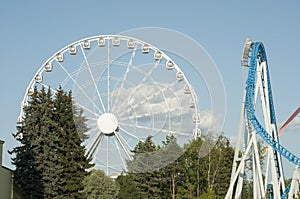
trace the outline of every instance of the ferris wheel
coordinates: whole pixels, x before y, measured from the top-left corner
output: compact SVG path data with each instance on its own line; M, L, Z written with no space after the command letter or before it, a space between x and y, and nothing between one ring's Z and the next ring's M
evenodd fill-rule
M23 118L23 109L33 92L34 87L50 87L53 94L60 85L66 91L72 90L75 106L83 110L83 114L87 119L88 130L88 138L82 142L86 148L86 155L91 158L96 168L102 169L108 175L126 170L126 161L132 159L132 151L138 142L143 142L147 137L151 136L154 143L160 146L167 135L174 135L181 146L195 137L200 136L201 132L199 127L200 117L197 97L190 82L178 64L162 51L154 46L144 41L127 36L115 35L101 35L83 39L70 44L53 54L37 71L31 80L27 88L22 102L19 120Z

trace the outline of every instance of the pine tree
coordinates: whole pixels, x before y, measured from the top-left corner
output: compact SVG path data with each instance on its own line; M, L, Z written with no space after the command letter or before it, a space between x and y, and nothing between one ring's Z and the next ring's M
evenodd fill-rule
M233 160L234 150L230 145L229 139L222 135L221 134L218 138L216 145L214 149L214 153L216 154L218 161L216 169L214 172L215 174L215 178L213 183L214 185L214 191L215 193L217 198L224 198L226 194L229 187L231 175L231 171Z
M160 169L160 182L161 180L160 187L162 194L163 192L162 198L170 198L175 199L177 185L180 180L180 176L182 172L182 169L180 168L179 161L179 157L182 153L182 149L181 148L177 143L177 139L172 135L166 137L166 141L163 141L162 144L163 144L159 151L161 151L161 156L164 163L162 163L162 165L166 166Z
M39 143L42 139L41 138L41 134L42 112L43 102L39 99L40 95L36 87L29 101L27 106L24 107L24 117L22 122L18 123L17 132L14 136L21 144L21 145L14 148L11 153L16 155L12 158L12 162L16 167L14 174L14 180L15 184L19 189L21 191L21 195L26 196L26 198L44 198L44 187L41 170L39 166L39 157L40 147Z
M50 87L46 93L44 86L39 92L37 88L34 88L34 93L30 98L27 106L24 107L24 117L22 122L18 123L17 132L14 136L21 144L10 152L16 156L12 160L16 168L14 177L14 181L23 196L30 199L49 198L85 198L82 192L83 188L82 182L87 174L86 170L92 166L84 155L85 151L83 146L81 146L81 140L79 134L77 133L72 110L72 96L71 92L68 94L59 89L54 99L51 94ZM85 125L80 123L87 121L82 116L82 111L76 116L79 121L81 135L84 135Z
M58 190L57 185L59 178L59 171L61 167L57 162L56 146L56 142L58 138L57 135L56 124L53 120L54 114L52 97L50 88L49 88L47 94L44 88L44 86L38 94L38 98L41 105L40 109L41 115L39 125L39 131L36 132L37 145L36 146L38 150L38 154L36 156L38 166L37 167L40 172L42 176L42 181L44 189L44 194L46 198L53 198L58 196Z
M87 118L83 116L83 109L78 107L73 104L73 117L75 125L77 132L78 133L81 140L83 142L89 138L89 136L85 133L90 130L87 125L86 123L88 120Z
M203 158L204 157L200 157L200 150L202 146L203 142L201 139L193 140L189 143L184 146L185 150L184 154L178 159L181 171L180 176L180 182L177 186L176 191L176 198L190 198L199 197L205 190L207 186L206 175L204 171L205 164Z
M132 175L133 174L127 173L129 174L122 173L116 180L116 182L120 188L118 196L119 199L126 199L130 198L131 199L140 198L140 195L134 184L134 179Z
M83 179L88 175L86 169L93 167L86 158L84 146L81 145L82 142L78 133L76 127L73 116L73 111L72 94L70 91L67 95L62 89L58 89L54 101L54 107L55 121L57 125L57 130L59 133L59 141L57 150L58 156L58 163L62 165L59 184L58 188L59 190L59 195L63 198L84 198L84 193L82 192L84 188L83 183L82 185Z
M136 198L161 198L160 183L158 175L160 171L154 171L152 170L158 166L152 164L156 164L155 163L154 159L156 159L155 154L158 148L153 142L151 136L148 136L144 142L140 141L132 152L134 153L132 161L128 161L127 164L128 168L128 172L126 178L131 182L134 189L134 193L136 194Z

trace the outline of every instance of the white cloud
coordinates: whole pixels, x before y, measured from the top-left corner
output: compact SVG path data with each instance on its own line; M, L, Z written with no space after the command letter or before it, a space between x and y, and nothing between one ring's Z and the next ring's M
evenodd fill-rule
M154 128L168 130L170 126L171 131L192 132L195 127L195 123L193 123L193 114L195 113L195 109L190 107L190 103L192 96L189 94L185 94L183 90L183 84L172 85L168 84L167 85L151 84L143 84L137 87L115 89L112 95L116 100L117 96L119 99L114 101L113 113L122 120L127 118L129 123L132 120L142 121L151 120L149 123L149 127L154 126ZM200 118L199 127L203 133L210 131L220 133L222 128L222 119L223 117L213 113L209 110L200 110Z

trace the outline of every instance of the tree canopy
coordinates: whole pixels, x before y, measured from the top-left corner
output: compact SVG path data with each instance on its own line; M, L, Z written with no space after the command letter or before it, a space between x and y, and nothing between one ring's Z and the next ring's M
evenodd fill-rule
M119 198L176 198L180 199L187 198L224 198L229 185L231 172L232 162L234 150L229 143L229 139L222 135L216 138L204 139L200 139L193 140L184 147L178 146L175 136L167 136L165 141L163 141L161 146L156 146L149 137L143 142L139 142L133 151L133 160L128 161L128 172L118 177L117 182L120 185ZM206 155L200 155L202 145L209 140L214 142L211 148ZM167 160L173 159L168 164L161 167L155 166L156 169L147 170L147 166L160 164ZM181 156L174 159L171 157L181 151Z
M22 144L14 148L11 152L15 156L11 159L16 168L14 176L14 183L19 187L23 195L27 198L84 198L83 187L82 181L89 173L85 170L91 167L90 160L86 159L84 147L81 144L83 140L79 137L84 137L85 131L87 130L84 117L82 116L82 112L79 111L77 116L77 124L75 124L73 113L73 109L72 92L66 93L60 87L53 97L49 88L46 90L43 86L41 90L35 89L24 109L24 116L21 121L17 126L17 131L13 136ZM80 125L80 135L77 131L76 125Z

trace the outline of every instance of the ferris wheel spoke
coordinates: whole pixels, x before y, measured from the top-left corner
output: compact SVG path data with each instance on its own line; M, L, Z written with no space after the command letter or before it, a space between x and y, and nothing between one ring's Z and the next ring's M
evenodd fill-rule
M85 117L89 120L97 121L97 118L87 117ZM96 125L95 124L95 126L96 126Z
M171 117L171 115L169 113L175 112L177 111L181 111L181 114L183 109L184 111L185 107L176 107L176 108L171 110L163 109L161 109L166 111L155 112L155 113L147 111L146 113L142 113L137 115L126 116L122 117L122 116L119 117L119 121L123 121L137 119L143 118L145 117L159 115L167 113L170 115L167 116Z
M167 108L168 112L168 121L169 133L171 130L171 114L170 110L169 103L166 103ZM166 102L167 102L164 92L162 92L163 97L165 101Z
M107 112L110 113L110 63L111 65L110 60L110 42L108 42L107 53Z
M150 130L154 131L161 132L169 134L176 134L186 136L190 136L190 134L186 133L187 132L173 131L160 128L162 129L160 129L152 127L142 126L138 125L134 125L126 123L119 122L121 123L119 124L130 127L137 128L145 130Z
M89 149L88 149L86 154L87 158L91 158L93 155L95 151L98 147L100 144L102 140L104 135L101 133L99 133L99 134L96 138L92 143Z
M95 108L96 109L100 112L98 113L102 113L102 112L97 106L94 102L87 94L84 90L77 82L70 74L61 63L58 62L59 65L62 69L69 77L80 90L85 96L88 100Z
M96 113L85 106L84 106L81 104L77 102L75 102L75 106L76 105L88 112L92 114L97 117L99 117L99 114Z
M106 142L107 140L106 147L107 145L106 154L106 173L109 173L108 169L109 171L109 147L110 143L109 145L110 139L109 141L110 137L107 137Z
M125 160L123 159L120 149L119 145L116 140L115 138L114 140L115 144L120 158L122 162L123 168L126 168Z
M85 68L83 67L79 67L78 69L71 72L70 75L71 76L73 77L79 74L84 71ZM67 84L70 79L68 75L62 82L61 85L63 86Z
M136 85L128 98L130 99L135 92L136 92L140 85L141 85L150 77L153 72L157 67L160 62L160 60L157 60L150 70L146 73L143 79ZM126 101L124 101L123 104L122 103L120 107L124 107L126 104L125 105Z
M168 107L167 98L165 96L164 91L165 91L170 88L169 86L167 87L163 87L165 88L160 89L152 94L146 97L142 100L137 103L136 103L130 107L133 109L135 109L145 104L145 102L149 101L155 97L160 93L162 93L163 96ZM124 112L118 112L119 117L122 118L122 117L127 109L121 109L119 110ZM175 85L176 82L175 82L170 85L171 86Z
M103 101L100 94L99 89L96 82L91 70L91 68L85 53L83 48L80 44L80 48L85 60L89 73L92 79L93 84L96 90L96 92L98 96L98 98L100 102L104 113L106 113L106 112Z
M132 157L130 153L130 150L128 150L123 142L123 139L122 141L120 134L119 136L118 132L115 132L115 136L117 139L117 140L121 146L128 158L130 161L132 158ZM128 145L128 144L125 140L124 142Z
M140 141L142 140L138 137L129 132L123 128L119 127L121 131L130 136L138 140L139 141Z
M129 72L132 65L133 59L135 56L136 52L136 48L133 49L135 50L133 50L129 61L124 75L123 76L122 80L121 81L120 87L119 87L117 92L117 96L121 95L120 94L121 89L125 88L124 87L125 81L127 78ZM117 97L115 102L114 105L118 105L117 104L119 100L119 97ZM114 111L115 107L116 107L118 106L113 106L112 108L112 112Z
M77 102L74 103L74 104L89 112L90 113L91 113L97 117L99 116L99 115L85 106L84 106L81 104ZM49 87L50 89L54 94L57 93L57 90L56 90L52 88L48 85L45 85L45 84L41 82L42 83L38 83L40 84L46 88Z

